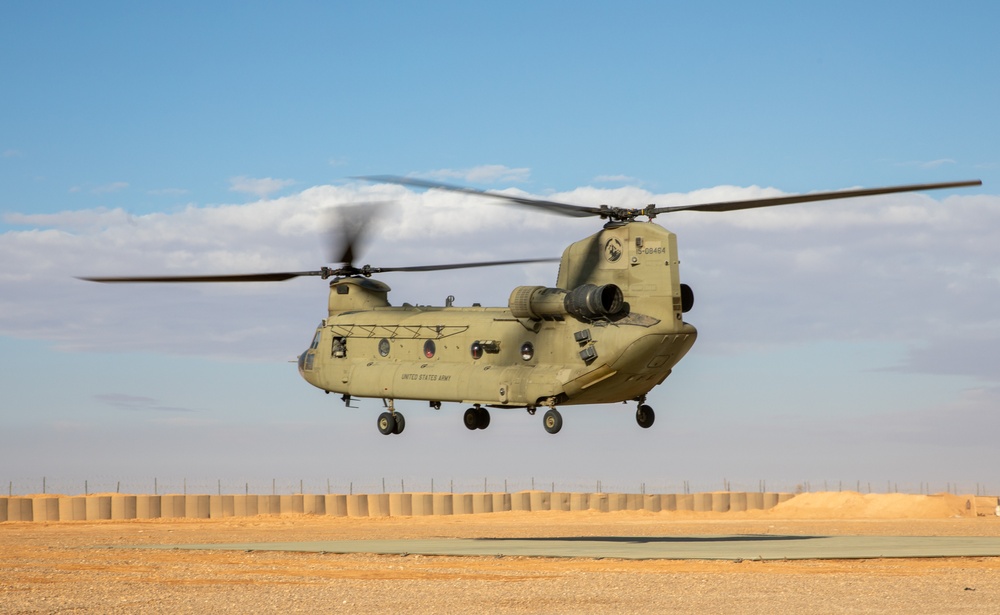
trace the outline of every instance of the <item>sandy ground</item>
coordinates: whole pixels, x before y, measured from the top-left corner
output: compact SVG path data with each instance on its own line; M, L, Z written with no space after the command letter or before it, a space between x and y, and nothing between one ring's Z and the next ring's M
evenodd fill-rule
M180 520L0 524L0 613L214 612L230 613L254 611L375 613L495 612L500 613L657 613L673 611L723 613L887 613L1000 612L1000 558L964 558L775 561L648 561L499 557L390 556L260 552L171 551L126 548L133 545L445 537L644 536L760 534L823 535L1000 536L1000 517L963 515L957 500L942 507L942 499L878 501L871 496L837 495L801 499L794 507L784 504L772 510L746 513L546 512L402 518L341 518L304 516L233 518L212 521Z

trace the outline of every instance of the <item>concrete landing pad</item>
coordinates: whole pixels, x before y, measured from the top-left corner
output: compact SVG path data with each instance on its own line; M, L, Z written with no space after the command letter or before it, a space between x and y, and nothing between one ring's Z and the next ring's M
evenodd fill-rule
M409 554L459 556L508 556L643 559L695 559L750 560L902 558L1000 556L1000 537L902 537L868 536L717 535L712 536L628 537L570 537L514 539L457 539L453 538L402 540L343 540L337 541L166 545L143 548L198 550L219 550L391 554Z

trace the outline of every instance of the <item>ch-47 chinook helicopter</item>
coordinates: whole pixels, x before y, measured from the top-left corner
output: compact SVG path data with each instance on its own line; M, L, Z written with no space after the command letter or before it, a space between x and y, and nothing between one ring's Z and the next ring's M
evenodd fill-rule
M307 382L328 393L338 393L346 405L354 398L381 398L388 409L377 418L378 430L385 435L403 433L406 419L394 407L395 400L424 400L437 410L444 401L468 405L462 420L469 430L486 429L490 423L489 408L521 408L532 414L545 407L543 426L548 433L559 433L563 422L557 406L635 401L637 425L648 429L654 422L654 410L644 402L650 389L663 382L696 341L697 330L683 319L694 303L693 291L680 281L676 235L655 223L656 216L682 211L723 212L808 202L981 185L980 180L825 192L738 201L663 207L651 205L633 209L606 206L580 206L393 176L375 176L361 179L482 196L563 216L596 217L606 221L601 230L565 248L554 287L521 286L512 290L507 307L459 307L448 304L443 307L389 305L389 287L371 276L391 272L421 272L534 262L553 259L518 260L423 266L386 267L354 266L355 250L370 219L356 206L335 230L341 234L343 250L332 259L341 265L312 271L233 275L82 278L99 282L275 282L308 275L330 280L328 313L315 332L309 348L298 357L298 371Z

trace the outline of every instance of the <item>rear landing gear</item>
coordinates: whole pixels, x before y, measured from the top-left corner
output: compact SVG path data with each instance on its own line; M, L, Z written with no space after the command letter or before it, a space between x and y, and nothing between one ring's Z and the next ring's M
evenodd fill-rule
M561 415L554 407L545 412L543 419L543 424L546 431L551 434L557 434L561 429L563 422Z
M470 430L485 429L489 426L491 418L488 410L477 405L466 410L463 417L463 424Z
M644 404L640 404L636 412L636 421L640 427L647 429L653 425L655 418L655 414L653 410L650 406Z

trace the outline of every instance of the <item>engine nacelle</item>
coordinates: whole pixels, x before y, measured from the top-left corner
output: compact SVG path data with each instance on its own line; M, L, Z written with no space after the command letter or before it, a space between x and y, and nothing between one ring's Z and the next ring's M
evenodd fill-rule
M584 284L570 291L563 289L539 286L523 286L515 288L509 298L509 308L515 318L528 318L537 320L568 315L587 320L616 315L622 311L625 306L621 289L615 283L598 286L591 284Z

